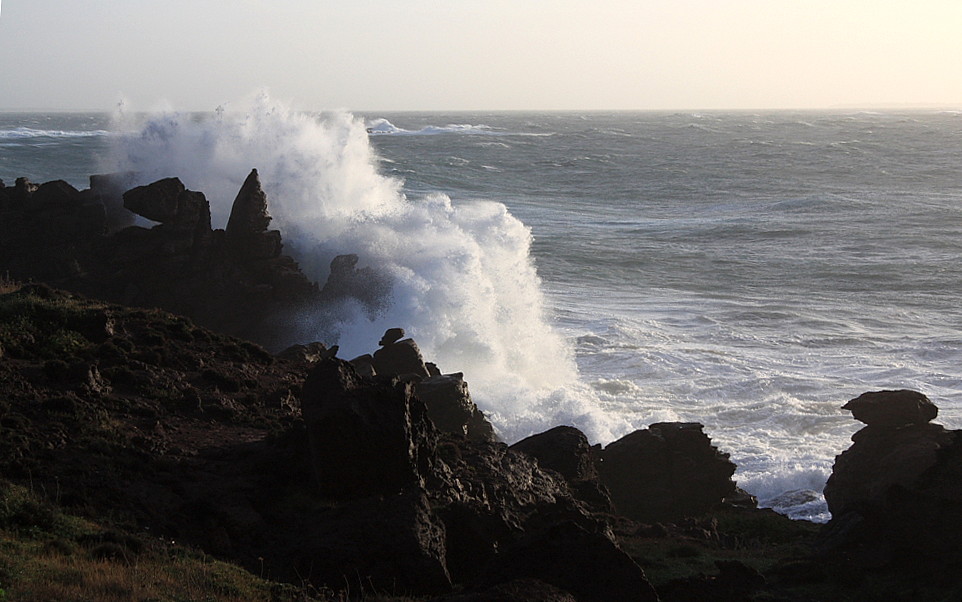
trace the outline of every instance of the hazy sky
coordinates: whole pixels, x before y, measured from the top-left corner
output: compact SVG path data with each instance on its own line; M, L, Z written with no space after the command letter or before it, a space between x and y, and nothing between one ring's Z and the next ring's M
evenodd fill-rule
M110 109L123 97L133 109L152 109L164 101L184 110L208 110L263 89L301 109L405 110L482 109L688 109L866 107L884 105L938 105L962 107L962 0L216 0L7 0L0 5L0 109Z

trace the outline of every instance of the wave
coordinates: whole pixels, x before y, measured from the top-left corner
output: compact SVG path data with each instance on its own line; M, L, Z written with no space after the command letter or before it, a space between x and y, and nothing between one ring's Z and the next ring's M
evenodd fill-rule
M375 307L353 299L288 317L285 326L291 343L318 340L339 345L342 358L372 352L386 328L402 326L418 343L427 359L437 362L443 371L464 371L474 398L506 440L512 441L559 424L577 425L594 441L609 441L631 430L624 420L604 414L592 389L580 382L573 354L547 316L540 281L530 254L532 232L499 202L479 201L456 204L442 193L411 200L402 193L402 181L382 175L364 123L348 113L312 115L291 111L262 93L246 111L221 112L202 119L179 113L155 114L133 128L120 116L116 127L128 133L115 137L109 170L137 171L145 182L169 176L179 176L188 188L204 192L210 202L214 227L225 225L233 198L251 168L257 167L274 219L272 226L282 230L286 253L293 255L310 278L323 285L333 257L351 252L360 256L359 268L369 267L390 283L390 293ZM388 121L376 126L389 132Z
M55 130L37 129L26 127L19 127L10 129L0 129L0 140L15 140L41 138L82 138L108 136L112 132L105 130L89 130L75 131Z
M397 127L385 118L378 118L370 121L366 128L367 133L371 135L404 135L417 136L447 134L502 134L489 126L483 125L457 124L450 124L443 126L426 126L418 130L409 130Z

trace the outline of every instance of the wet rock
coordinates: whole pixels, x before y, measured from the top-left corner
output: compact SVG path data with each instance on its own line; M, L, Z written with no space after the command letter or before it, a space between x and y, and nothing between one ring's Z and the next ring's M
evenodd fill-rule
M602 482L608 489L617 512L641 522L654 522L704 514L736 492L735 484L731 479L736 467L729 459L729 455L718 451L699 423L657 423L646 429L636 431L607 446L599 453L597 466Z
M526 438L511 446L512 450L524 453L536 458L541 466L560 473L571 487L575 497L587 503L596 511L610 512L613 508L607 489L601 482L592 455L592 450L585 435L576 428L568 426L559 426L542 433Z
M392 285L389 277L370 267L358 268L359 258L356 254L347 254L335 257L330 264L330 273L324 286L321 290L322 297L328 300L336 300L353 299L359 302L373 315L384 306L389 297Z
M428 416L438 429L444 432L462 435L472 440L497 440L493 427L471 399L467 385L461 372L448 375L430 376L416 383L415 390L417 395L427 407Z
M926 396L919 392L908 390L885 390L865 393L845 404L842 408L851 411L855 419L872 426L895 428L908 425L928 423L937 417L938 409Z
M411 375L421 378L428 377L429 375L419 348L413 339L404 339L384 346L374 352L372 362L377 375Z

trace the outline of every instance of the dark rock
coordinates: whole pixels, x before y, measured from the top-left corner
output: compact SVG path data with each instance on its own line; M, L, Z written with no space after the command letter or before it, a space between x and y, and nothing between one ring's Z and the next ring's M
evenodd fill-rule
M423 378L429 375L420 351L416 343L411 339L406 339L386 345L374 352L372 361L376 373L383 376L410 375Z
M65 204L79 201L79 191L74 187L68 183L62 180L47 182L36 188L31 197L31 203L37 208L43 207L48 205Z
M391 328L386 331L378 343L379 346L384 346L392 344L400 340L405 336L405 332L403 328Z
M512 450L522 452L537 458L541 466L555 471L561 474L571 487L575 497L587 503L596 511L611 512L613 508L608 492L601 482L592 457L592 450L585 435L576 428L568 426L559 426L543 433L531 436L511 446Z
M322 297L329 300L356 299L373 315L384 306L388 300L392 285L389 277L370 267L356 268L360 258L354 254L335 256L330 265L330 273L321 293Z
M178 178L166 178L147 185L134 188L123 194L124 206L131 211L148 219L183 230L190 231L194 230L209 231L211 226L209 204L202 193L187 190Z
M416 394L427 407L428 416L438 429L444 432L461 435L473 440L497 440L493 427L483 414L472 401L462 373L432 376L420 380L415 386Z
M845 404L842 408L851 411L855 419L872 426L889 427L893 428L908 425L927 423L937 417L938 409L926 396L919 392L908 390L885 390L865 393Z
M349 362L332 358L321 361L311 370L303 387L302 410L307 427L316 479L322 494L336 497L396 494L404 490L423 487L434 466L437 432L428 419L424 406L413 394L411 384L395 381L363 382Z
M636 431L609 445L600 452L597 466L603 484L607 487L616 510L626 516L642 522L653 522L703 514L719 504L737 490L731 478L736 468L727 454L719 452L698 423L659 423L651 425L649 429Z
M843 514L850 510L863 510L867 507L877 507L883 504L886 496L894 486L913 488L921 475L934 466L939 459L939 451L955 443L954 433L937 424L917 424L897 429L875 426L866 426L852 436L854 444L836 458L832 473L824 489L824 494L829 510L834 516Z
M226 240L233 254L248 260L276 258L280 255L282 247L280 232L276 230L268 231L267 229L272 219L268 212L266 195L262 189L256 169L253 169L246 179L234 201L226 230Z
M414 593L422 595L450 592L451 580L445 564L445 531L443 525L432 512L424 492L414 491L408 493L382 498L373 497L353 501L300 523L298 533L290 533L291 545L295 548L294 575L302 575L316 585L338 590L346 586L360 591L369 590Z
M526 578L537 579L574 594L577 600L585 602L608 602L615 600L626 602L658 601L658 596L647 580L643 571L636 563L602 534L588 531L574 522L561 522L531 536L526 537L501 553L491 567L488 579L497 582Z
M925 564L933 574L943 570L956 570L962 563L957 551L962 535L962 432L926 422L935 413L926 397L912 391L867 393L859 397L858 412L869 409L868 425L852 435L853 445L837 457L823 494L833 517L821 533L820 548L823 553L841 555L862 568L871 569Z
M370 378L373 378L377 375L373 365L373 357L369 354L365 354L349 360L359 375Z
M18 203L25 203L39 187L37 184L30 182L28 178L20 177L15 179L15 184L12 190L8 190L7 194L11 201Z
M257 170L253 169L246 179L234 200L227 226L225 230L229 241L243 238L252 234L258 234L266 231L272 219L268 212L267 203L267 197L261 186Z
M134 223L135 219L135 214L123 206L123 192L135 186L139 174L132 172L119 172L115 173L90 175L89 180L90 193L94 199L104 206L107 229L108 232L115 232Z
M766 586L766 578L756 570L737 560L718 560L714 562L719 571L718 575L704 575L683 579L676 579L659 589L659 593L668 600L710 600L714 602L742 602L755 599L755 594Z
M307 363L314 363L328 357L334 357L330 354L330 350L322 343L318 342L313 342L306 345L296 344L289 347L278 353L277 357L284 359Z

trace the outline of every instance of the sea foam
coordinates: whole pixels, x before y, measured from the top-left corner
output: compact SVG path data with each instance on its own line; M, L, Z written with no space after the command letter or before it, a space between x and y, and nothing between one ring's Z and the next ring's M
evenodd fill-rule
M210 202L214 227L224 227L234 196L251 168L257 168L269 201L270 211L285 240L285 252L294 256L308 276L323 286L334 256L351 253L359 256L358 268L368 267L390 282L390 294L375 306L348 300L334 307L321 307L287 320L291 343L318 340L340 346L339 356L347 358L373 351L384 329L401 326L417 341L424 355L446 372L463 371L478 405L487 413L508 442L561 423L580 427L593 441L609 441L631 429L627 423L602 411L592 389L580 382L572 352L546 315L540 280L530 255L531 231L500 203L481 201L457 203L441 193L413 200L402 194L402 181L382 175L363 122L348 113L313 115L296 112L262 94L242 110L221 110L205 116L168 112L142 117L119 115L116 128L126 133L116 138L108 170L137 171L143 183L176 175L189 189L203 191Z

